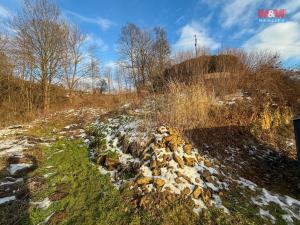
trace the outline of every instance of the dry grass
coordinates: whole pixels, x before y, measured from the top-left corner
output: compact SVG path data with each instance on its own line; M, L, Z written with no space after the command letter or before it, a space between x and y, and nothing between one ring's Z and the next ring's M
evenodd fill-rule
M15 86L15 92L11 91L11 97L9 100L4 98L2 100L0 97L0 127L7 126L13 124L27 122L42 116L46 116L54 112L61 111L69 109L78 109L84 107L96 108L100 108L106 111L111 111L116 110L126 103L130 103L134 106L136 105L140 105L140 102L143 98L143 96L139 96L135 93L131 92L118 93L114 94L100 94L96 93L94 94L83 92L74 92L71 98L67 95L68 91L61 87L53 86L51 92L50 111L45 115L42 111L40 107L40 100L41 98L38 84L34 86L33 95L33 99L30 110L28 107L28 102L24 96L24 92L21 92L21 86L17 83Z
M210 126L213 122L213 114L218 111L217 101L215 96L213 92L208 91L204 86L197 84L192 85L188 85L181 83L175 82L171 82L168 86L166 94L160 99L159 107L160 115L160 120L165 122L182 131L199 127Z
M248 53L238 50L228 50L219 54L223 57L210 57L211 60L215 59L214 66L216 69L211 72L207 71L207 65L202 61L210 56L189 60L173 66L167 70L167 76L162 79L161 90L158 86L157 94L154 99L156 103L156 107L158 116L155 118L158 123L166 123L177 128L183 133L195 132L206 128L229 127L233 126L246 128L260 140L261 140L278 148L280 140L293 139L292 118L300 114L300 96L300 91L299 84L289 79L285 70L280 67L280 58L267 52L256 52ZM236 100L235 104L229 105L225 104L221 106L217 104L218 100L225 100L229 96L233 96L239 92L246 93L252 100ZM232 57L225 57L224 54L232 55Z

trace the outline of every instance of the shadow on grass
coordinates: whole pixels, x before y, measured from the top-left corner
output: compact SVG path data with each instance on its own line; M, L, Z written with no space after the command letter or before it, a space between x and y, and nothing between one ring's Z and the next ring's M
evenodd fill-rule
M282 152L278 149L274 149L266 144L259 141L256 137L252 135L248 127L238 126L223 126L225 127L202 128L189 130L185 133L196 145L200 151L209 155L219 160L223 164L229 166L231 174L236 174L252 181L259 185L267 188L268 189L279 193L293 196L298 199L300 198L300 194L297 185L299 181L297 175L297 164L296 160L289 158Z
M5 159L7 161L3 163L7 164L6 165L5 169L0 170L1 177L0 184L0 199L5 199L14 198L14 200L8 201L0 205L0 224L7 225L27 224L31 224L29 216L30 198L31 192L27 180L27 174L37 168L37 161L35 157L31 155L25 155L25 157L11 156ZM25 168L11 175L7 169L12 164L26 163L24 162L29 162L33 165L29 168Z

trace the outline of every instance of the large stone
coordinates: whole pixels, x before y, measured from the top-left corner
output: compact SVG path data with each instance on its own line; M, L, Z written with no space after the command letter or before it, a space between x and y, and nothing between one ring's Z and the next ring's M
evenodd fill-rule
M191 184L192 184L191 178L186 175L182 174L181 177L185 179L185 180Z
M211 175L209 171L208 170L204 170L202 174L203 178L204 176L205 181L209 182L210 183L214 183L214 180Z
M210 161L205 159L204 161L204 165L208 167L212 167L213 165L211 161L210 163Z
M123 151L124 153L128 153L128 151L130 143L129 139L124 135L121 140L122 142Z
M169 136L164 137L164 141L167 142L169 142L173 140L174 138L174 136L173 135L169 135Z
M164 154L163 156L163 160L168 161L172 160L171 159L171 155L169 154Z
M156 168L152 170L152 174L153 176L157 176L161 175L161 172L159 168Z
M137 179L136 181L137 185L146 185L152 183L152 178L143 176L138 178Z
M177 184L182 183L181 179L178 177L177 178L176 176L175 181Z
M171 143L170 141L168 145L169 147L172 152L176 152L178 148L178 143L176 141L172 141Z
M143 147L136 141L133 141L133 142L129 144L128 150L128 154L129 153L133 156L137 158L139 158L141 156L142 150Z
M180 168L184 168L184 163L180 156L179 156L175 153L173 153L173 157L174 159L178 164Z
M196 199L198 199L200 196L202 192L202 190L200 186L196 185L193 192L193 197Z
M196 158L198 162L203 162L204 160L204 159L200 154L196 154Z
M154 178L154 184L157 189L161 189L165 184L165 180L164 180L160 178L156 178L155 180Z
M185 164L186 165L192 167L195 165L195 160L196 162L195 158L191 157L189 157L183 156Z
M118 158L116 158L106 157L104 166L109 170L113 170L117 168L120 164L120 162Z
M208 204L210 202L211 196L212 196L210 191L209 190L205 190L207 191L202 192L202 198L204 202L204 203Z
M181 191L181 195L182 195L186 196L190 194L191 192L190 188L186 187Z
M191 154L192 150L192 145L190 144L186 144L183 148L184 152L189 155Z
M150 168L153 169L157 167L157 161L155 159L151 159L150 164Z

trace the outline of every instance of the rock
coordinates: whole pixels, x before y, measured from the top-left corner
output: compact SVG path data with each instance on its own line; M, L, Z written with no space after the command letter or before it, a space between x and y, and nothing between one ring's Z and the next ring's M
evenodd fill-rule
M196 185L193 192L193 197L196 199L198 199L200 196L202 192L202 190L200 186Z
M168 131L166 127L164 126L162 126L158 128L157 129L156 131L160 134L166 133Z
M198 162L203 162L204 160L204 159L200 154L196 154L196 158Z
M195 158L183 156L185 164L186 165L192 167L195 165Z
M151 159L150 164L150 168L153 169L157 167L157 161L155 159Z
M173 141L175 142L170 142L168 145L170 149L172 152L176 152L178 147L177 142Z
M157 162L157 166L161 168L161 167L165 167L167 165L167 161L163 159L162 160Z
M185 179L185 180L191 184L192 184L191 178L183 174L180 176Z
M204 202L204 203L208 204L210 202L211 196L212 196L210 191L208 190L203 192L202 193L202 198Z
M125 136L123 136L121 140L122 142L123 151L124 153L128 153L128 151L130 143L129 139Z
M184 168L184 164L183 161L180 156L179 156L175 153L173 153L173 157L174 159L178 164L180 168Z
M214 180L211 175L209 171L208 170L204 170L202 174L202 175L206 181L210 183L214 183Z
M163 160L168 161L172 160L171 159L171 155L169 154L164 154L163 156Z
M181 195L182 195L186 196L190 194L191 192L190 188L186 187L181 191Z
M154 179L154 184L157 189L161 189L165 184L165 180L159 178L155 178L157 179Z
M177 178L176 176L175 181L177 184L182 183L181 179L178 177Z
M184 152L189 155L191 154L192 150L192 145L190 144L186 144L183 148Z
M119 159L117 158L106 157L104 165L108 170L113 170L117 168L120 164Z
M128 152L133 156L137 158L139 158L142 151L141 152L142 146L136 141L134 141L130 143L128 147Z
M161 172L159 168L156 168L152 170L152 174L153 176L157 176L161 175Z
M225 196L224 195L224 193L225 192L221 191L217 194L221 197Z
M199 178L195 178L195 183L200 183L200 179Z
M152 182L152 178L148 177L146 177L142 176L144 177L139 177L136 181L137 184L140 185L146 185L151 183Z
M151 156L148 154L146 154L144 155L142 160L145 161L149 161L147 160L151 159Z
M213 165L210 161L205 159L204 161L204 165L208 167L212 167Z
M174 136L173 135L169 135L169 136L164 137L164 141L167 142L171 142L173 140Z

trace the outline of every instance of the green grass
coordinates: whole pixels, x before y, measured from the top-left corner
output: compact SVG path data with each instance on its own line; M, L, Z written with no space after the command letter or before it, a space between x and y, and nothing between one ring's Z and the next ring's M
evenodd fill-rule
M55 174L47 178L47 186L42 190L32 194L32 201L40 201L55 191L57 184L66 183L70 184L70 192L66 197L58 201L52 203L48 209L29 208L29 217L23 219L22 224L36 224L42 221L53 212L64 211L67 215L61 224L117 224L130 224L132 215L123 211L128 206L124 200L127 196L123 196L112 185L109 177L103 175L98 171L96 166L89 162L87 154L88 152L85 146L78 141L61 140L57 142L49 148L44 149L46 157L51 157L41 165L31 176L35 175L40 176L50 172L55 172ZM53 168L47 169L46 166L53 166ZM54 154L52 153L62 150L60 153Z

